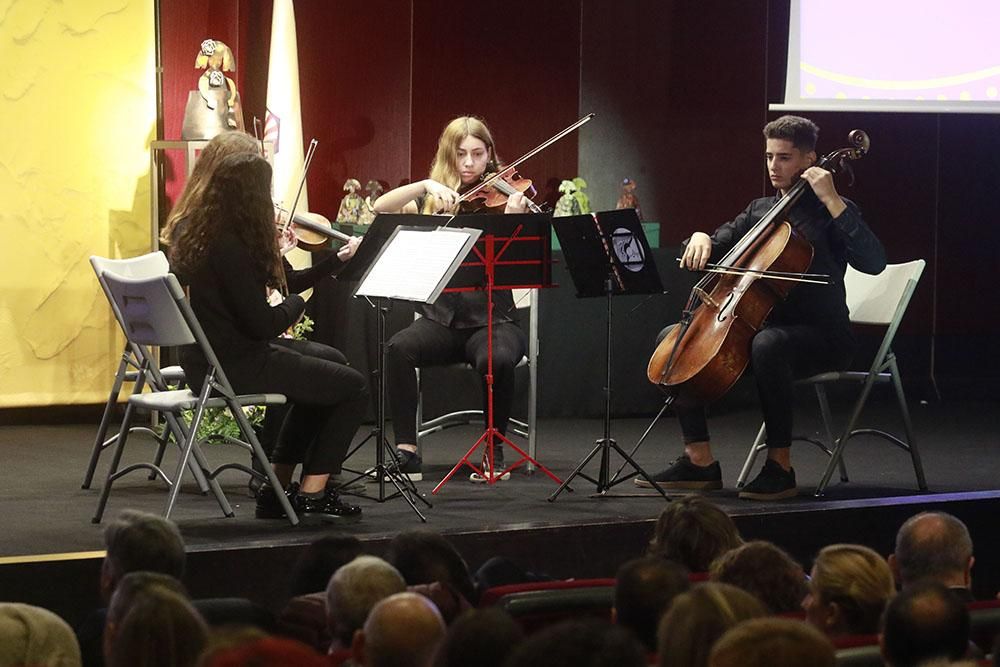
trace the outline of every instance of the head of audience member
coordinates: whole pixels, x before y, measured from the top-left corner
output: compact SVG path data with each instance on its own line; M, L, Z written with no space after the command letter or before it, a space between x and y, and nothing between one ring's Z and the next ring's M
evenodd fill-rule
M260 154L260 143L243 131L225 131L215 136L200 153L190 176L185 183L184 188L171 212L161 233L161 242L168 246L172 244L174 234L178 223L189 217L194 209L199 207L209 182L219 164L225 157L235 154Z
M350 648L355 631L361 629L373 607L380 601L392 595L406 590L406 583L398 570L382 559L372 556L362 555L339 568L330 579L326 591L327 623L336 648Z
M215 647L205 654L198 667L329 667L330 663L326 658L301 642L281 637L261 636L231 645Z
M768 611L762 602L748 592L729 584L709 582L695 585L688 591L677 596L660 622L658 633L658 664L662 667L673 667L679 665L687 667L706 667L713 645L727 630L742 621L765 616Z
M469 665L480 667L500 667L508 656L523 639L524 635L521 626L504 610L497 608L469 610L457 618L449 627L443 641L438 649L434 662L434 667L465 667Z
M881 616L887 603L895 593L894 581L888 565L880 555L868 547L850 544L837 544L824 547L815 558L808 587L809 591L803 603L808 621L829 636L872 634L878 633Z
M504 667L640 667L646 664L646 657L641 645L630 632L611 624L593 619L567 621L543 629L524 640L511 654Z
M439 582L462 596L470 603L476 603L475 586L466 562L454 547L441 534L424 530L405 531L397 536L390 542L385 559L400 572L407 584L411 586Z
M332 575L342 566L352 561L363 553L363 548L359 539L352 535L335 534L325 536L309 544L297 558L292 568L290 591L292 597L325 591Z
M904 589L889 602L885 611L880 639L883 660L893 667L914 667L932 659L959 660L967 653L970 634L970 619L967 607L946 585L934 581L926 581L916 583Z
M19 603L0 603L0 665L26 665L44 667L80 667L81 655L75 634L68 624L57 615L43 608Z
M732 519L721 509L710 501L700 496L693 495L674 500L665 507L658 518L648 550L649 555L657 555L682 564L692 572L707 572L712 562L723 554L741 545L743 541Z
M714 581L732 584L749 592L762 601L773 614L800 612L802 603L808 591L804 572L801 566L783 550L771 543L764 541L751 541L723 555L713 563L710 569L710 578Z
M151 572L133 572L122 578L112 597L109 605L103 638L105 663L109 667L132 667L136 665L169 665L173 667L195 666L207 641L208 631L206 624L189 602L181 584L169 576Z
M634 632L648 652L656 652L656 635L660 619L675 597L690 588L688 572L681 564L656 556L647 556L626 562L617 572L614 599L613 616L617 624Z
M746 621L738 624L724 634L715 645L709 657L709 667L833 667L836 663L834 648L829 639L815 627L797 620L778 618L760 618Z
M445 624L435 605L424 596L409 591L392 595L376 604L371 611L362 629L354 634L351 650L353 662L364 667L427 667L432 664L433 657L445 634Z
M159 516L134 510L124 510L106 526L103 533L106 552L101 571L101 596L107 604L119 581L127 574L138 571L163 573L179 580L183 576L185 561L185 545L179 531L174 523Z
M941 512L925 512L916 515L907 520L897 532L894 553L889 556L889 564L901 587L905 588L919 581L928 580L937 581L949 587L968 589L971 585L971 570L974 563L972 539L965 524L954 516Z

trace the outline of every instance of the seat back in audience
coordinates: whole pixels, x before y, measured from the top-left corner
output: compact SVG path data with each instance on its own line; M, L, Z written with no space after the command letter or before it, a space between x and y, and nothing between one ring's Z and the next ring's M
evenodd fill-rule
M480 605L492 603L509 613L522 627L528 635L551 625L568 619L593 618L609 620L614 601L615 583L613 579L592 579L586 580L546 582L499 587L485 591ZM520 589L507 592L498 596L500 589Z

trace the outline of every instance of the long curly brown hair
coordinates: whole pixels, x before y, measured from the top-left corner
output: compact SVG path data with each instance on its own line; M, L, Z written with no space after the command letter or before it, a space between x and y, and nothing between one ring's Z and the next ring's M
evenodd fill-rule
M172 265L182 274L192 275L204 264L213 245L226 232L236 235L247 248L257 269L255 279L262 279L268 286L284 290L285 280L277 239L270 189L272 170L266 161L255 155L243 153L226 156L219 164L210 178L204 193L200 207L192 209L186 223L181 226L174 240L171 256Z

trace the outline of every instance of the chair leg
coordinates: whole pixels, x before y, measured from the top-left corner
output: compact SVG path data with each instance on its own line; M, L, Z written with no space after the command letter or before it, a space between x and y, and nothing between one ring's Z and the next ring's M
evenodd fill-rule
M114 479L114 476L119 467L131 425L131 419L134 412L133 404L129 403L126 408L125 414L118 435L116 445L111 464L105 481L94 517L92 519L92 523L99 524L103 517Z
M844 448L851 435L869 396L875 381L874 375L869 375L858 398L855 403L850 416L840 437L836 442L829 462L814 495L818 497L823 495L835 468L841 464Z
M183 476L184 469L188 466L191 459L191 453L196 441L198 428L204 416L205 408L204 404L212 388L212 384L209 377L205 383L198 401L191 423L187 426L185 435L176 469L169 492L164 517L169 518L178 496ZM210 481L210 487L215 487L217 483L214 479ZM201 463L196 456L195 461Z
M299 520L286 495L280 492L282 486L275 473L266 454L246 416L238 405L232 404L229 408L240 427L244 438L250 445L254 456L264 471L272 488L276 491L276 495L290 523L294 526L298 524Z
M745 484L759 452L766 448L766 426L762 423L757 435L748 453L736 483L737 488L742 488Z
M824 386L820 383L815 385L815 389L826 434L826 441L831 447L835 447L835 442L832 427L832 414ZM840 477L841 481L845 483L849 481L843 457L839 460ZM832 450L829 451L832 457Z
M893 385L902 415L907 442L907 448L910 454L918 484L919 491L927 491L927 485L921 460L914 436L911 419L896 362L894 356L888 361Z
M167 443L172 438L176 442L178 449L182 449L187 436L187 432L180 418L170 413L164 413L165 427L162 439L159 443L154 463L157 467L161 466ZM189 468L202 494L207 494L210 490L210 486L201 466L195 461L189 461Z
M106 441L106 437L112 414L122 388L128 364L124 354L117 370L112 388L109 394L93 446L91 455L82 485L82 489L89 489L92 483L99 457L103 451L114 439Z

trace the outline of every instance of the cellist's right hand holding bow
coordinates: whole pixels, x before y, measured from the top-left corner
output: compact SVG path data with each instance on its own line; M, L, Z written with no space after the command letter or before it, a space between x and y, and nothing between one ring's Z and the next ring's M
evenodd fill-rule
M703 232L695 232L690 238L682 256L680 262L680 266L689 270L695 270L699 271L704 269L708 263L712 250L712 241L710 236Z
M423 183L425 191L427 197L432 198L434 202L434 210L440 212L451 211L457 206L460 196L457 192L438 182L431 179L425 179Z

